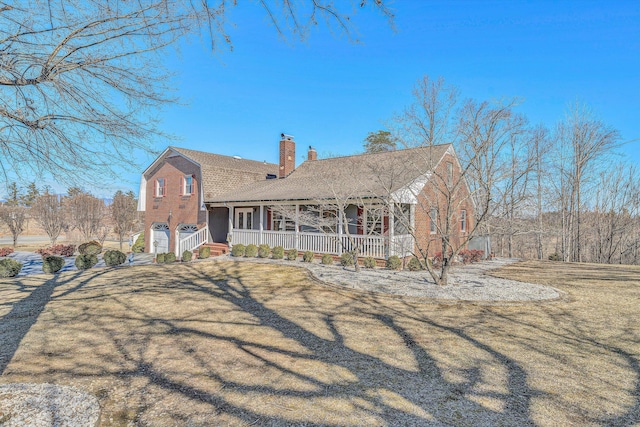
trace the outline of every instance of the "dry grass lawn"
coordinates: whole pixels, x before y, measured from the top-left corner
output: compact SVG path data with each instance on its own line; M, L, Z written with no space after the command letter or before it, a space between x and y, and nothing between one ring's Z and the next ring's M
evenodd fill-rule
M568 299L552 303L508 306L442 305L408 299L367 295L326 287L310 279L304 270L272 265L224 262L201 262L43 275L0 280L0 382L47 382L75 386L98 396L102 409L101 426L318 425L437 425L477 426L640 425L640 267L528 262L513 265L496 273L501 276L552 285L568 293Z

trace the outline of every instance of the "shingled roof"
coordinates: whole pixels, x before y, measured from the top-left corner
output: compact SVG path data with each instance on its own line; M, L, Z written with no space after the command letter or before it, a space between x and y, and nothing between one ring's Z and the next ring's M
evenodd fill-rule
M304 162L287 177L282 179L274 179L255 182L236 189L232 192L219 193L212 197L205 196L206 203L304 200L315 200L332 199L336 197L366 198L371 197L384 197L413 183L429 173L437 164L451 146L450 144L438 145L370 154L365 154L308 161Z
M205 200L212 199L220 195L232 192L252 182L266 180L267 173L277 175L279 166L275 164L204 152L188 149L176 147L169 147L169 148L195 162L201 166L202 180Z

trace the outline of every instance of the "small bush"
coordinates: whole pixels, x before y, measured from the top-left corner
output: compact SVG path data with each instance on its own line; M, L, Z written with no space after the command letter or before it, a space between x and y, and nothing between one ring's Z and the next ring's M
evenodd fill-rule
M177 260L176 256L174 252L170 252L165 255L165 263L173 263Z
M256 257L258 252L258 248L257 246L253 244L250 244L246 246L245 251L245 257Z
M123 264L126 260L126 254L118 250L108 250L103 254L103 259L106 265L112 267L110 266L115 266Z
M102 247L100 243L94 240L94 241L87 242L82 244L78 246L78 252L82 255L96 255L102 252Z
M557 253L550 254L548 257L549 260L552 261L561 261L561 259L560 255L556 252Z
M340 260L340 264L343 266L353 266L354 264L354 258L353 253L349 252L345 252L341 255Z
M35 252L43 256L54 255L58 255L64 257L72 257L76 249L75 245L69 245L59 244L57 245L51 246L43 249L39 249Z
M198 258L203 259L209 258L211 250L210 247L206 246L201 246L198 251Z
M402 267L402 263L399 257L395 255L393 255L388 258L386 262L386 268L392 270L398 270Z
M363 263L365 268L372 269L376 267L376 260L372 257L369 256L369 257L364 258L364 259Z
M23 266L23 264L15 260L9 258L5 258L0 260L0 278L14 277L19 273Z
M182 261L184 262L188 262L192 260L193 253L191 251L187 250L185 250L182 254Z
M416 257L412 257L414 258L411 258L407 266L408 270L413 271L419 271L423 269L423 265L421 261Z
M325 265L332 265L334 261L333 262L333 257L329 254L324 254L321 259L321 263Z
M242 244L234 244L231 251L232 256L237 257L243 257L245 254L246 247Z
M310 251L306 251L303 255L303 262L311 263L313 261L314 257L314 253Z
M75 262L75 266L80 270L85 270L91 268L97 264L98 259L96 254L81 254L76 257Z
M476 263L477 262L481 261L484 254L484 251L480 250L462 250L459 252L459 256L464 264Z
M258 249L258 257L261 258L268 258L271 252L271 249L269 245L267 244L261 244Z
M431 260L432 264L432 266L436 268L440 268L442 265L443 260L442 253L443 252L437 252Z
M13 253L14 251L15 250L11 247L3 247L5 248L0 248L0 257L5 257Z
M140 253L144 252L144 233L140 233L138 237L131 248L132 252L136 253Z
M298 250L294 248L287 250L287 260L292 261L293 261L297 260L298 254Z
M166 253L157 253L156 256L156 263L161 264L165 262Z
M59 271L63 268L65 264L65 260L61 257L53 255L44 255L43 258L43 265L42 263L43 272L51 274L55 273Z
M283 259L284 257L284 248L281 246L277 246L273 248L272 253L272 258L275 259Z

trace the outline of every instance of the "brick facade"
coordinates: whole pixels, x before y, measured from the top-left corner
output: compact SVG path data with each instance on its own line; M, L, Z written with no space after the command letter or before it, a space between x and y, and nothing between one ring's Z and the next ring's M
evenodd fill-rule
M295 168L295 142L292 137L285 135L284 134L280 142L279 151L279 178L284 178L288 176Z
M473 221L475 217L474 205L470 196L468 187L461 180L461 171L458 162L451 154L447 153L438 164L430 179L419 196L415 211L416 245L423 250L428 249L428 254L430 258L442 250L441 238L442 234L438 231L431 233L431 223L430 212L432 208L436 208L437 212L438 230L446 233L446 220L448 207L452 210L449 223L449 234L454 247L458 246L463 238L467 236L469 231L473 226ZM461 215L462 210L466 210L466 229L462 232ZM449 181L448 163L452 166L450 188L454 188L452 192L447 191L447 181Z
M169 251L174 251L176 246L176 228L182 224L194 224L200 228L205 225L207 212L199 210L202 203L200 199L200 168L192 162L182 157L168 157L154 170L150 171L147 176L145 226L145 251L153 253L153 244L151 240L151 228L153 223L166 223L169 227ZM183 180L185 175L193 177L193 185L192 194L183 194ZM164 196L158 197L155 193L156 181L159 177L165 180L165 187Z

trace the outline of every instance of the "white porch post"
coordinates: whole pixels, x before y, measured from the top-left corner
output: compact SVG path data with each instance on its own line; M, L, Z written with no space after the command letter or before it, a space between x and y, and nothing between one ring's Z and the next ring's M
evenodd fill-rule
M361 223L362 229L362 235L367 235L368 232L367 227L367 206L363 204L362 213Z
M338 255L342 255L342 248L343 228L343 218L344 210L339 208L338 213L338 238L339 242L338 247Z
M295 249L298 251L300 247L299 242L299 203L296 203L295 208Z
M389 236L387 251L387 258L392 255L396 255L394 246L395 222L395 214L394 210L395 208L392 202L389 205L389 229L388 238Z
M264 228L263 221L264 207L261 203L259 210L259 241L261 245L263 242L263 230Z
M229 212L229 216L228 223L229 221L228 228L229 244L232 244L233 240L233 234L234 214L234 209L233 205L228 207Z

